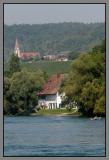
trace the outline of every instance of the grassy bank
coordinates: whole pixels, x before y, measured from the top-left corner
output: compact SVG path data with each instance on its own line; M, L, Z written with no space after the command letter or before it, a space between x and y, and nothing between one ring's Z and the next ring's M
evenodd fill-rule
M50 76L53 74L60 73L68 73L70 69L72 61L46 61L42 60L44 61L40 60L42 61L31 62L33 63L23 62L21 63L21 67L24 68L25 68L29 71L37 71L35 70L40 69L45 72ZM9 69L9 65L7 62L4 67L4 71L8 71Z
M60 62L52 61L36 61L38 62L28 63L26 62L22 63L22 68L25 68L29 71L36 71L37 69L41 69L43 71L47 72L48 75L51 75L57 73L67 73L69 71L71 64L72 61L68 61L64 62L65 61Z
M34 113L31 115L80 115L80 113L79 112L74 110L70 111L69 111L65 108L63 109L42 109L37 112L38 113Z

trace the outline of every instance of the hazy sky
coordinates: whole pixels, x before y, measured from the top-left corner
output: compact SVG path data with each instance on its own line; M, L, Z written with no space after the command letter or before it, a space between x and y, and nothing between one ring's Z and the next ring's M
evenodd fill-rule
M104 22L105 20L105 5L103 4L5 4L4 7L4 23L9 25L16 24L37 24L48 23L67 22L85 22L83 23Z

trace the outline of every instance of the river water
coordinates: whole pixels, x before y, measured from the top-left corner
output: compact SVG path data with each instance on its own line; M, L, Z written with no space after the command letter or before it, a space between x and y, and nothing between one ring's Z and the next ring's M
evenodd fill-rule
M34 117L36 116L32 117L4 117L4 156L78 156L105 156L105 119L101 117L101 120L94 120L92 121L88 118L84 118L76 116L40 116Z

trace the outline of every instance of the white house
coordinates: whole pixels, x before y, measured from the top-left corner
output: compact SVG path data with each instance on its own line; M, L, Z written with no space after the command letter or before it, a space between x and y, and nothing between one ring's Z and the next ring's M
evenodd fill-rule
M62 98L64 95L65 94L60 94L59 91L59 89L63 79L64 79L64 76L61 74L55 74L57 75L53 75L44 86L41 92L38 93L38 105L46 108L47 109L51 109L60 108L61 102L62 102Z

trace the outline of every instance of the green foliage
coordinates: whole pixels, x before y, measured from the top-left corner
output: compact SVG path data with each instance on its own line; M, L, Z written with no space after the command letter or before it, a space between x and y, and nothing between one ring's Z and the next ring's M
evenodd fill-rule
M20 61L17 55L13 54L12 54L10 58L9 65L9 72L11 75L15 72L17 72L21 71L20 62Z
M99 53L100 51L102 54L105 50L105 40L103 40L102 43L102 45L98 45L93 48L91 53Z
M68 56L69 60L73 60L77 58L80 54L79 52L70 52Z
M73 51L74 53L77 52L85 52L90 50L94 45L98 44L104 39L105 35L105 24L103 23L93 23L89 24L79 23L73 23L69 22L71 23L67 23L47 24L38 24L30 25L26 24L18 25L14 25L10 26L6 25L4 27L4 40L5 38L4 45L4 57L6 61L10 56L14 48L16 36L18 38L20 45L20 49L23 51L39 51L42 55L53 54L58 54L61 52L66 52L68 53Z
M20 72L14 72L11 78L5 78L4 83L4 97L5 101L4 108L4 113L7 114L11 114L15 115L16 114L20 114L24 113L26 114L30 114L33 109L37 104L38 97L37 96L38 91L40 91L42 86L45 82L44 77L44 75L42 71L38 70L35 72L29 72L25 69Z
M97 115L105 115L105 53L104 55L105 49L103 52L103 48L105 48L104 44L104 41L101 46L94 47L92 51L88 54L84 54L80 56L79 57L79 58L72 63L71 71L70 72L66 80L62 89L63 90L65 91L67 99L67 103L70 98L70 101L76 101L79 107L80 107L80 111L84 114L89 116L94 114Z
M9 114L10 110L9 112L10 108L9 110L10 106L10 101L9 103L10 99L10 93L9 89L11 84L10 83L10 79L6 77L4 79L4 112L5 114Z
M95 106L94 111L95 114L104 115L105 115L105 107L103 106L107 105L105 103L105 97L103 96L101 96L100 99L98 99Z

